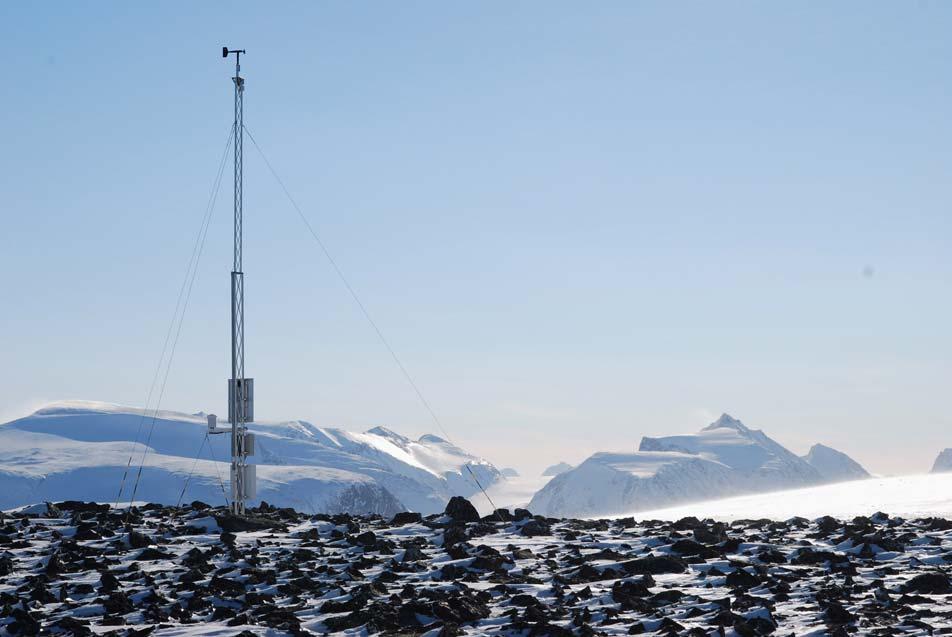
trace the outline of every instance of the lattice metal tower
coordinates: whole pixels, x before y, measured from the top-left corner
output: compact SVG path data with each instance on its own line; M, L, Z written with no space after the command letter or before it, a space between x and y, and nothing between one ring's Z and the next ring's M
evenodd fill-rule
M232 513L244 516L246 499L255 498L256 484L255 466L247 464L247 457L254 453L253 436L247 432L247 424L254 419L254 404L253 379L245 378L244 317L244 289L242 264L243 214L243 111L244 78L240 77L240 56L245 50L230 50L224 46L223 57L234 54L236 61L234 81L234 123L233 128L234 150L234 258L231 276L231 375L228 394L229 408L229 421L232 427L231 436L231 485Z

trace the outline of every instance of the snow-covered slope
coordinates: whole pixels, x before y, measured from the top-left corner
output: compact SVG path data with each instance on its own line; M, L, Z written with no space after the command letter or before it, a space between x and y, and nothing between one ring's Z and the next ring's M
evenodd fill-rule
M571 470L573 466L565 462L559 462L555 464L548 467L543 471L541 475L549 477L558 475L567 471Z
M934 462L931 472L934 473L947 472L952 471L952 448L947 448L942 450Z
M152 414L143 417L141 410L103 403L70 402L53 404L19 420L0 425L0 508L46 499L114 500L135 439L140 431L126 488L128 494L148 439L145 466L135 499L176 503L188 474L195 467L185 498L217 502L222 499L222 483L227 489L229 435L210 435L198 462L194 461L205 434L205 418L173 412L159 412L152 428ZM440 511L452 495L472 495L477 489L468 470L472 470L483 484L492 484L500 477L496 468L437 437L426 435L415 441L380 427L361 433L318 427L303 421L253 424L251 430L257 434L258 496L274 504L293 506L304 511L342 511L389 514L406 508L427 513Z
M727 521L742 519L761 519L786 520L796 516L811 519L826 515L848 520L861 515L870 516L878 511L888 512L891 516L952 518L952 474L945 473L862 479L777 492L739 496L678 505L670 508L633 511L629 513L638 519L676 520L689 516Z
M857 462L844 453L821 444L815 444L803 458L810 465L817 470L826 482L835 482L861 479L870 477L869 473Z
M587 517L654 508L675 503L738 494L798 487L821 483L825 480L814 467L765 435L762 431L749 429L738 420L725 414L698 433L655 438L643 437L638 453L596 453L576 468L556 476L534 496L529 506L532 511L546 515Z

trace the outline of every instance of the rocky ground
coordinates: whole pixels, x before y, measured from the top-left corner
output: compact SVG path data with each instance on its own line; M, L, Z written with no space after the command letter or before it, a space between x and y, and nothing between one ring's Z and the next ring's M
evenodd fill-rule
M238 520L198 502L182 509L154 505L118 512L104 505L67 502L4 513L0 522L0 626L10 634L233 635L323 634L327 633L564 635L635 634L677 635L952 634L952 589L947 568L952 559L952 522L940 518L905 520L881 514L844 521L832 519L752 520L724 524L687 518L675 522L620 520L552 520L518 510L480 519L470 503L457 498L438 517L404 513L390 519L300 514L262 504L251 520Z

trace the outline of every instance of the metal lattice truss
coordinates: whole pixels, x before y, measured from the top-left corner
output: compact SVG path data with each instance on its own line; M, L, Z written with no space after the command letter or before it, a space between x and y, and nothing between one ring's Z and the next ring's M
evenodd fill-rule
M234 89L234 260L231 275L231 342L232 374L229 386L229 417L232 427L231 493L233 514L241 515L245 514L245 499L249 497L246 437L247 424L253 417L253 386L250 379L245 378L244 284L242 267L243 217L243 104L244 80L240 75L240 56L244 51L229 51L226 47L222 54L236 53L236 70L233 79Z

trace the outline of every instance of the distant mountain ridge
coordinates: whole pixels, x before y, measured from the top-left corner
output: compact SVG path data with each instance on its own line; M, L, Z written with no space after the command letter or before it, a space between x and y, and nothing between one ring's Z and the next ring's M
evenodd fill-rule
M726 413L698 433L658 437L643 437L638 452L618 453L597 452L577 467L556 476L535 495L528 507L534 512L556 517L593 517L666 507L679 503L741 494L809 486L830 481L821 470L768 437L763 431L751 429Z
M931 473L939 473L952 471L952 448L946 448L941 451L934 462Z
M573 466L563 461L557 463L548 467L542 472L541 476L555 476L565 472L566 471L571 470Z
M275 504L310 511L392 514L407 509L428 513L441 511L452 495L472 496L477 490L470 471L487 487L500 479L500 472L491 464L431 434L413 440L380 426L363 432L318 427L302 420L276 423L253 423L250 428L257 436L256 453L251 460L257 465L259 497ZM55 403L28 416L0 425L0 509L48 499L114 500L141 421L143 425L130 473L136 472L152 418L151 411L143 421L142 410L105 403L76 401ZM189 472L195 467L185 498L218 503L228 486L229 435L209 435L201 458L194 460L207 430L204 417L162 410L156 418L136 499L176 503ZM129 498L133 477L127 477L125 498Z
M814 467L827 482L835 482L867 478L871 477L864 467L844 453L819 443L813 446L806 455L802 457L807 463Z

